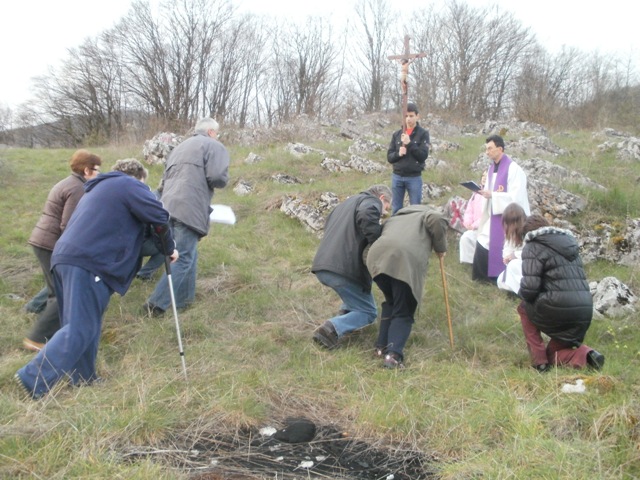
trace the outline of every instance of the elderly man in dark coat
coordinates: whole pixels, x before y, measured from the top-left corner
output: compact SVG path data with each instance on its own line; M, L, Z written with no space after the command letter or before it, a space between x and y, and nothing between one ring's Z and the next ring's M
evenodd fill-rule
M424 205L411 205L400 210L385 222L381 236L368 251L366 263L373 279L384 295L379 334L375 348L376 355L384 358L384 366L388 368L404 368L404 355L403 351L414 322L414 315L422 300L424 285L432 249L441 257L445 255L447 248L446 236L447 222L442 215L432 208Z
M582 343L592 320L593 310L593 300L580 257L578 243L570 231L550 226L544 217L536 214L528 217L523 228L524 244L522 255L522 276L519 294L523 300L518 309L526 341L534 367L541 372L549 371L550 365L567 365L578 369L588 365L596 369L603 368L605 356ZM549 336L550 340L546 348L540 332Z
M390 206L392 199L391 189L384 185L374 185L366 191L352 196L336 206L329 215L325 223L324 234L313 261L312 270L322 284L331 288L340 296L342 303L339 313L322 324L313 334L313 341L328 349L337 348L340 337L373 323L377 315L375 300L371 291L372 281L363 259L363 253L368 246L379 238L381 230L380 220Z

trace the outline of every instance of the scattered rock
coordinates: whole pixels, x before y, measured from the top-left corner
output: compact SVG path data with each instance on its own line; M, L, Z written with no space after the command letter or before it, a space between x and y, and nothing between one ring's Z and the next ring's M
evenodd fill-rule
M167 156L174 148L184 140L184 137L171 132L162 132L157 134L151 139L144 142L142 154L146 162L152 165L164 163Z
M245 164L254 164L263 161L263 157L260 156L252 152L251 151L244 161Z
M328 157L326 157L322 160L321 165L322 167L330 172L334 173L339 172L345 172L353 170L345 164L340 160Z
M244 196L248 195L252 193L254 187L251 183L241 179L239 179L236 183L233 189L234 193L240 196Z
M301 184L302 182L297 178L293 176L285 174L278 173L271 176L271 178L274 182L282 184Z
M423 204L425 199L433 200L439 198L448 193L452 191L450 187L428 182L423 182L422 189Z
M350 160L346 164L346 166L354 170L356 170L366 174L376 173L380 172L384 172L388 168L386 166L381 164L356 155L351 155Z
M445 140L433 138L431 138L430 151L430 155L434 153L438 153L456 151L460 150L461 146L459 144Z
M301 143L288 143L285 148L285 152L286 151L298 157L302 157L304 155L311 153L317 153L325 155L324 151L310 147Z
M539 158L530 158L532 159L517 160L517 163L525 170L528 178L543 178L551 182L557 182L559 181L578 184L601 191L607 191L606 187L592 180L588 177L578 172L569 170L561 166Z
M637 302L637 298L627 286L614 277L605 277L599 282L590 282L590 288L594 303L594 311L607 317L617 317L629 315L636 312L635 303Z
M384 146L374 141L358 138L354 142L351 146L348 147L348 152L352 154L364 154L376 152L381 151L385 151L386 149Z
M285 196L280 207L281 211L291 217L298 219L306 229L320 237L322 236L325 220L323 213L320 209L304 203L300 199L289 196Z

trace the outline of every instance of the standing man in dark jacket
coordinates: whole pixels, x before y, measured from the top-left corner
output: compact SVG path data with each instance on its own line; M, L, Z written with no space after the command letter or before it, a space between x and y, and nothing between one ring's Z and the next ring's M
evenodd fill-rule
M364 327L373 323L377 315L375 300L371 291L372 279L364 263L363 254L366 248L380 237L382 227L379 221L391 205L392 197L390 189L384 185L374 185L364 192L349 198L335 207L326 220L323 237L313 262L312 271L321 283L333 289L340 297L343 302L339 314L323 323L312 336L315 342L329 349L337 347L339 338L350 332Z
M547 371L551 365L568 365L578 369L588 365L598 370L603 367L605 359L603 355L582 343L592 320L593 310L593 300L579 253L579 247L573 235L570 231L550 226L544 217L536 214L528 217L523 228L524 244L522 255L522 276L519 294L523 300L517 310L520 316L526 341L532 360L534 368L541 372ZM540 333L546 334L551 339L546 347Z
M140 255L146 224L151 224L166 235L163 244L168 247L164 254L176 260L179 254L173 247L174 243L168 228L169 214L145 184L146 170L137 160L127 160L126 171L115 171L101 175L85 183L85 192L62 235L55 244L51 261L62 328L56 332L34 359L16 373L17 380L33 399L37 399L46 394L61 379L68 375L73 385L92 384L97 378L95 364L101 334L102 318L114 291L122 295L126 293L141 263Z
M218 122L211 118L203 118L195 125L195 134L177 146L168 156L162 181L163 185L161 200L171 216L170 223L180 256L171 272L177 309L187 308L193 301L195 297L198 252L197 247L199 240L208 234L210 226L211 201L214 194L214 188L222 188L227 185L230 156L224 145L217 140L219 128ZM172 305L166 272L159 281L155 289L145 304L143 310L153 316L162 315Z
M429 152L430 138L428 130L421 127L418 122L419 116L417 106L410 102L407 106L406 123L406 132L402 128L393 134L389 147L387 155L388 162L393 165L392 182L392 191L393 197L392 216L403 206L406 191L409 196L410 205L420 204L422 200L422 179L421 174L425 167L425 162L428 157Z

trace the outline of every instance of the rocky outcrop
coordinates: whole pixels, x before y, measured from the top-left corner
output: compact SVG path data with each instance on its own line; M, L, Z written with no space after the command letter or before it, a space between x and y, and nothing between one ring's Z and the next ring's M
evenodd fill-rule
M151 139L144 142L142 153L144 158L147 163L152 165L164 163L167 156L174 148L184 140L184 137L171 132L162 132L157 134Z
M636 304L638 299L627 286L614 277L605 277L599 282L591 282L589 286L593 297L594 309L594 314L608 317L619 317L629 315L636 312Z

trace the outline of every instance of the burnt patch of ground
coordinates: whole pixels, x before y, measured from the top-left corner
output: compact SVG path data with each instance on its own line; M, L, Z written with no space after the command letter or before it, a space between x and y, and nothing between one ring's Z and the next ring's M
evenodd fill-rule
M168 444L155 447L130 447L124 455L125 459L133 462L145 458L164 463L171 467L188 473L191 478L199 480L276 478L281 479L355 479L408 480L437 479L436 458L422 452L385 445L382 441L368 442L350 437L334 426L316 426L314 437L308 442L290 443L277 439L277 435L267 435L257 428L243 428L232 434L198 432L197 436L188 434L177 436Z

